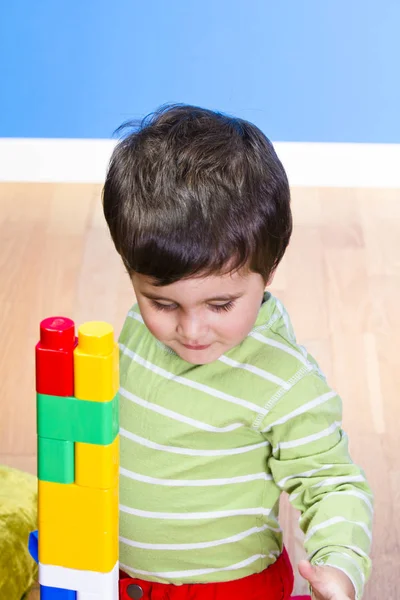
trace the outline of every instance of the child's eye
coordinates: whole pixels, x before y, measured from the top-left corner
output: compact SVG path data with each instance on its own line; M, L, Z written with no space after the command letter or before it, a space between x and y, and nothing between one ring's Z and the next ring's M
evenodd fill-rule
M153 301L151 302L154 308L161 311L169 311L174 309L175 307L175 305L167 305L161 304L155 301Z
M234 302L233 301L229 301L229 302L223 305L210 305L211 309L217 312L223 311L227 311L231 310L234 306Z
M212 310L216 312L227 311L231 310L234 306L234 302L233 301L229 301L229 302L223 305L209 305L211 309ZM152 301L152 305L153 305L155 309L162 311L171 311L175 309L177 307L174 304L168 305L161 304L155 301Z

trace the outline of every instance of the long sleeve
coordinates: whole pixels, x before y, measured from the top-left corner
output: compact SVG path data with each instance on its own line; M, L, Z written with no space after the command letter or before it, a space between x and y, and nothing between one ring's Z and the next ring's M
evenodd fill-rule
M366 480L363 470L353 463L349 453L347 435L342 429L342 400L327 384L323 377L314 370L306 374L285 393L271 408L259 427L265 437L271 443L272 453L269 464L273 478L281 490L288 493L291 504L301 512L300 526L305 535L305 549L312 564L333 566L345 572L352 581L356 591L356 599L360 599L371 569L370 552L373 509L373 500L371 490Z

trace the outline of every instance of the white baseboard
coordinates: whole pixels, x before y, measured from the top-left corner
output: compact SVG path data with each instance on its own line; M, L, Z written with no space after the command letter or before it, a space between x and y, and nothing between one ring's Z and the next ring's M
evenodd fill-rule
M109 159L116 142L111 140L95 139L46 139L24 138L0 138L0 181L35 182L56 182L103 183Z
M274 146L286 170L291 186L351 187L400 188L400 144L357 144L276 142ZM100 139L46 139L0 138L0 182L60 182L103 183L109 159L116 142L112 140Z

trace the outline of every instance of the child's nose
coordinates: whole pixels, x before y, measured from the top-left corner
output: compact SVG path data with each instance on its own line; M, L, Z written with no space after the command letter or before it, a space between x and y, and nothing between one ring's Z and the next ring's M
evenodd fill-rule
M193 315L190 316L182 316L179 321L178 329L178 333L184 338L184 342L189 344L194 343L200 344L206 341L201 338L206 331L206 327L203 319Z

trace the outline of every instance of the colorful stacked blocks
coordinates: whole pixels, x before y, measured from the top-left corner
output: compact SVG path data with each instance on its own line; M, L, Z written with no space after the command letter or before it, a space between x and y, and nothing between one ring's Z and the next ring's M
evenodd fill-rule
M108 323L90 321L79 328L76 340L74 322L61 316L43 320L40 326L40 341L36 347L36 374L38 453L38 558L42 600L118 600L118 484L119 462L119 402L118 398L119 374L118 347L114 340L113 329ZM29 541L33 549L37 541L34 533Z

